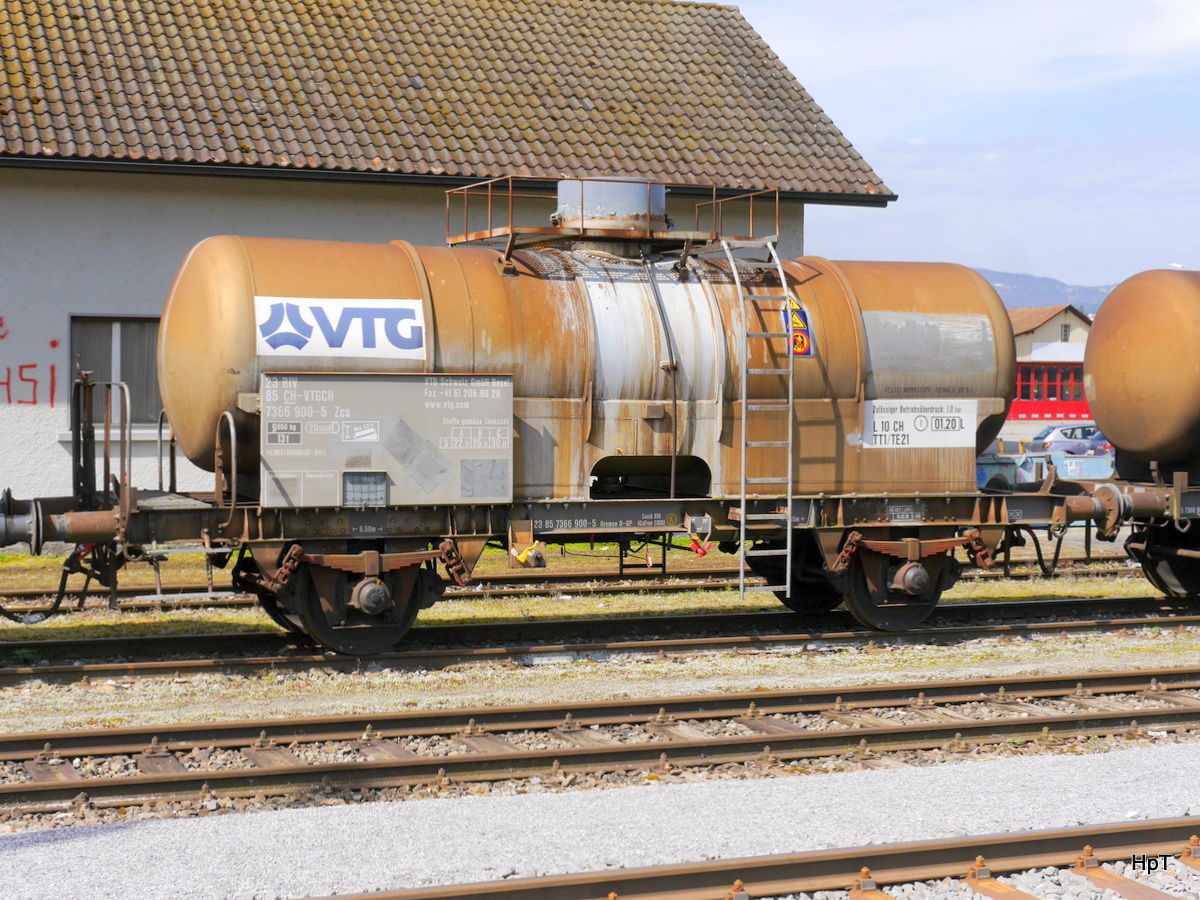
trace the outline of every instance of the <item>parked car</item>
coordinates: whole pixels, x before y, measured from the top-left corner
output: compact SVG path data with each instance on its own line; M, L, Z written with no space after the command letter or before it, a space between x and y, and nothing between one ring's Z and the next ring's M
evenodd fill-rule
M1089 440L1089 455L1108 455L1113 453L1114 447L1098 429Z
M1079 423L1066 425L1048 426L1039 432L1028 445L1027 453L1061 452L1071 455L1095 455L1108 450L1094 449L1091 442L1094 437L1099 436L1098 448L1102 445L1110 446L1100 433L1096 425L1092 423Z

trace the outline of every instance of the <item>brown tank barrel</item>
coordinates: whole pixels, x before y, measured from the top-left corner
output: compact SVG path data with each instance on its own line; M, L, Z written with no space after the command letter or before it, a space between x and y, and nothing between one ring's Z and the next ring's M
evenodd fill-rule
M791 326L773 272L745 276L742 289L764 297L752 315L723 263L695 259L682 277L671 258L647 262L578 249L517 251L507 273L496 250L226 237L209 238L194 248L175 278L160 327L159 370L164 404L180 450L195 464L212 469L215 425L226 411L238 422L239 468L253 470L258 460L257 394L263 373L467 373L512 375L515 419L514 497L587 497L590 484L613 460L621 475L634 475L664 456L691 457L708 472L713 494L738 490L741 381L746 368L748 398L786 398L787 380L775 373L790 363L795 373L796 426L805 429L796 487L862 489L903 481L916 490L973 487L973 458L961 461L963 445L865 448L861 439L866 402L968 399L969 419L960 426L982 448L997 432L1012 396L1014 361L1010 322L992 287L974 271L955 265L845 262L806 258L783 263L793 300L803 305L816 349L810 358L795 357L785 334L754 342L750 360L741 360L747 331L779 335ZM747 440L778 443L784 420L758 417ZM948 453L954 454L954 478L948 477Z
M830 262L807 257L795 263L828 276L821 280L801 279L803 284L814 284L813 302L825 306L833 305L834 284L840 282L849 302L856 306L865 344L864 400L932 398L986 398L998 401L993 412L981 419L977 433L977 449L981 453L1001 430L1014 395L1016 366L1011 320L995 289L976 271L955 264L855 261Z
M1126 279L1106 298L1090 330L1085 355L1085 385L1090 408L1100 430L1118 450L1144 462L1154 460L1164 464L1195 460L1200 453L1200 358L1195 350L1200 343L1200 271L1151 270Z

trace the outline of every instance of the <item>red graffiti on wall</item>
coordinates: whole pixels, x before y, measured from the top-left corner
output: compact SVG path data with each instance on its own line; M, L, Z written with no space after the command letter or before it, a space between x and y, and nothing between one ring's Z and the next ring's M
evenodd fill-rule
M57 398L57 365L41 361L10 366L0 365L0 394L7 405L28 405L35 406L46 404L55 409ZM5 339L10 332L4 328L4 320L0 316L0 340ZM59 346L59 340L52 340L49 345L53 350Z
M57 384L57 366L34 363L29 363L16 366L0 366L0 389L7 405L39 405L47 402L52 409L56 406Z

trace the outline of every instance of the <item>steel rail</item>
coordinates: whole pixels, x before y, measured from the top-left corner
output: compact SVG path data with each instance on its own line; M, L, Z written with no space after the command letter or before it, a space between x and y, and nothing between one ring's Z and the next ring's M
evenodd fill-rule
M756 761L768 766L777 762L855 753L862 759L880 751L916 751L936 749L965 753L977 745L1015 739L1049 741L1062 736L1144 735L1146 727L1168 730L1192 729L1200 722L1200 702L1165 708L1086 709L1078 713L926 721L900 725L853 727L816 731L800 729L732 736L674 739L528 750L512 747L444 756L371 759L334 763L289 763L237 769L199 770L113 777L78 777L68 780L0 784L0 803L6 806L36 804L45 812L47 804L74 800L83 794L88 802L110 806L173 797L310 792L391 788L406 785L505 780L537 776L556 777L580 773L707 767Z
M1180 855L1200 826L1200 817L1181 818L1082 826L1060 829L814 851L771 856L712 860L694 863L357 894L339 894L336 900L456 900L470 897L491 900L595 900L612 892L624 900L708 900L724 896L735 880L742 880L751 897L781 896L793 893L848 889L866 866L875 882L882 885L965 877L978 856L983 856L993 874L1072 865L1088 845L1099 862L1129 860L1134 856Z
M134 803L169 795L233 795L374 789L455 781L491 781L575 773L708 767L758 760L764 763L839 755L857 749L861 752L923 750L962 746L965 751L972 740L1025 739L1080 734L1105 737L1129 733L1131 720L1163 729L1195 726L1200 720L1200 709L1091 711L1086 714L987 720L814 732L795 735L751 735L684 741L661 741L594 747L581 747L331 763L287 765L242 769L198 770L166 775L153 774L0 785L0 805L69 801L84 793L91 803L100 800Z
M837 645L851 646L869 641L879 647L923 643L946 643L990 637L1026 637L1048 634L1078 634L1169 626L1180 629L1200 628L1200 615L1082 620L1036 623L973 625L929 628L896 634L862 630L841 632L819 631L654 639L562 642L483 647L445 647L387 652L368 658L299 653L273 656L152 660L112 663L35 665L0 668L0 687L34 679L65 684L78 680L144 677L166 677L214 672L277 670L303 671L320 668L355 672L368 664L395 668L442 666L466 662L491 662L548 663L603 659L618 655L787 650L800 654ZM203 646L227 646L234 640L256 644L274 639L285 647L290 639L286 634L256 633L229 638L219 635L179 636L178 640L196 650ZM162 650L165 642L159 637L124 639L106 649L97 638L90 651L115 654L137 642L144 650ZM0 645L5 648L38 650L39 642ZM653 630L648 619L641 619L634 630ZM539 626L526 623L521 626L524 632Z
M569 584L580 582L611 580L617 578L628 581L655 581L684 578L702 578L728 576L737 572L736 567L723 566L681 567L665 574L654 570L641 571L632 569L623 574L605 571L566 571L523 569L511 572L476 574L470 586L462 589L452 585L447 588L448 595L478 593L478 586L499 585L533 585L558 582ZM37 599L55 591L53 587L0 590L0 599ZM195 593L207 591L207 583L187 583L164 584L161 599L169 601L173 593ZM154 585L126 585L117 587L118 594L125 596L145 595L147 591L154 591ZM106 599L110 592L105 586L92 585L85 596ZM222 591L232 589L228 582L216 585ZM157 600L159 595L149 594Z
M556 585L571 585L577 593L601 595L626 592L636 588L620 583L591 585L586 582L636 581L640 592L666 592L678 590L721 590L736 586L736 567L682 568L668 573L627 571L623 574L604 572L551 572L536 574L527 571L476 576L471 585L464 588L450 585L443 596L447 599L493 598L507 596L551 596L562 591ZM124 610L152 610L164 607L252 607L258 603L252 595L234 594L229 584L218 585L211 595L204 583L163 585L162 594L154 593L151 585L118 586L117 596L132 598L119 603L118 608ZM1115 556L1061 561L1053 577L1068 575L1101 577L1131 573L1139 570L1126 566L1102 566L1094 564L1123 558ZM965 580L1013 579L1022 580L1044 577L1034 564L1022 561L1023 568L1006 573L996 570L970 570L962 574ZM34 601L54 593L54 588L0 590L0 600ZM85 597L107 601L110 594L106 587L91 587ZM19 606L20 612L35 613L49 609L49 603ZM765 583L760 576L747 575L747 584L756 586ZM73 604L64 612L78 611ZM68 593L68 597L77 598L78 594ZM1072 562L1086 565L1073 567Z
M644 631L702 633L709 631L795 633L794 628L806 621L791 611L762 611L672 615L611 616L455 625L416 625L406 637L405 644L414 648L493 641L526 640L532 627L546 640L584 639L606 633L615 634ZM221 652L248 652L266 647L278 648L298 638L281 630L94 638L39 638L35 628L18 640L0 640L0 651L35 650L47 658L73 659L203 650L206 655ZM1075 615L1088 610L1094 615L1115 610L1172 617L1193 609L1200 611L1200 604L1158 596L1069 598L1024 601L945 603L934 612L933 622L977 617L1016 620L1049 616ZM845 610L835 610L820 617L819 624L834 626L836 635L861 628ZM886 638L887 632L861 631L865 634ZM901 635L921 634L918 629Z
M1200 690L1199 667L921 682L782 691L763 691L529 705L330 716L70 730L0 735L0 761L30 760L49 744L54 751L76 755L115 755L141 752L156 739L161 750L186 750L199 745L235 748L248 746L264 737L277 743L355 740L368 731L378 738L461 734L468 725L493 731L550 730L569 718L579 727L643 724L661 712L679 719L739 718L752 704L758 714L817 714L841 708L849 712L874 707L906 708L926 702L940 704L1068 697L1081 687L1092 696L1135 693L1150 690Z

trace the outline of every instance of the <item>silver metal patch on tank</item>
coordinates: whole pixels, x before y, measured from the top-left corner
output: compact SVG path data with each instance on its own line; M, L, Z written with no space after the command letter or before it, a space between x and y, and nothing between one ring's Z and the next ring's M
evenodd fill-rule
M481 498L490 502L498 497L512 496L509 474L509 465L507 459L472 459L460 461L460 491L463 499L472 499Z
M890 399L908 397L989 397L995 390L996 366L995 337L990 320L984 315L912 313L889 311L864 311L862 315L866 337L867 362L866 399Z
M657 289L657 297L648 282L645 268L611 266L600 278L589 273L582 279L592 314L596 352L595 395L597 400L669 399L671 383L660 366L674 355L677 362L680 401L711 400L716 398L718 378L716 353L718 329L707 297L698 283L680 283L666 265L651 269Z
M707 296L702 285L695 281L681 282L667 270L671 264L665 264L653 271L678 366L679 392L681 400L713 400L717 399L718 383L717 349L719 331Z
M626 279L616 280L587 277L583 280L592 314L596 352L596 369L594 381L594 397L598 400L628 400L664 396L665 378L658 364L667 356L656 314L651 303L647 303L645 289L638 272Z

